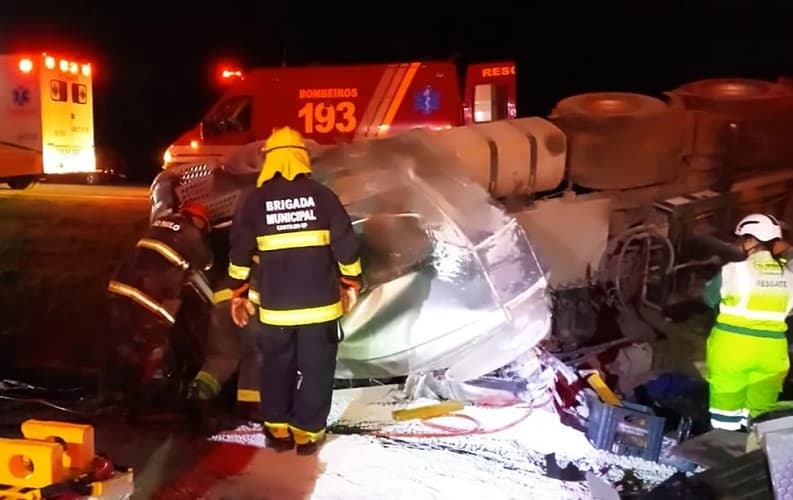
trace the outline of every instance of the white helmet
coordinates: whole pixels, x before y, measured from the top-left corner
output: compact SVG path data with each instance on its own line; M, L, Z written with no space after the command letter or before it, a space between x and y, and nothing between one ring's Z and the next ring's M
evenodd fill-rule
M776 218L770 215L755 213L744 217L738 224L735 230L736 236L752 236L762 242L768 242L773 240L782 238L782 233L780 225Z

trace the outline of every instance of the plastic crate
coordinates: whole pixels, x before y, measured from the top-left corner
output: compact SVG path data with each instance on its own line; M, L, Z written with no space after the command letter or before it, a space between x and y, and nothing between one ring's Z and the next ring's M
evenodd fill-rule
M588 402L589 410L589 416L587 425L586 436L595 447L618 455L638 457L655 462L660 454L662 444L665 419L654 415L651 409L645 406L624 402L622 406L615 406L604 403L595 398L589 398Z

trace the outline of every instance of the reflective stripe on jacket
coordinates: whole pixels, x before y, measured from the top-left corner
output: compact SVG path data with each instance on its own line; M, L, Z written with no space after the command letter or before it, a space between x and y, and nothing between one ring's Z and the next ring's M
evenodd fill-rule
M359 281L361 273L358 241L347 213L337 196L329 189L309 177L301 175L290 181L278 176L252 191L238 203L231 230L229 277L236 288L249 278L251 271L249 264L253 255L258 255L260 263L257 273L260 301L259 318L262 323L278 326L293 326L331 321L340 318L343 312L339 291L339 281L342 276Z
M260 298L258 290L258 273L257 268L259 259L256 255L253 259L250 267L251 271L249 277L249 287L247 291L247 296L250 301L256 305L260 305ZM216 305L229 301L234 295L234 291L229 285L228 280L222 280L221 287L225 287L216 291L213 296L213 303Z
M721 277L720 297L716 326L722 330L753 335L784 338L787 328L786 319L793 310L793 273L785 265L781 266L767 250L751 254L745 261L727 264L722 268Z
M165 305L155 300L140 290L136 288L126 284L111 280L108 286L108 291L115 294L129 298L143 307L160 316L170 324L174 324L176 312L168 309Z
M114 294L124 296L162 316L172 324L177 312L182 290L189 270L205 270L211 267L213 256L208 237L197 228L190 219L180 214L171 214L154 221L143 236L136 244L135 249L121 263L112 276L107 290ZM169 304L168 309L162 304Z

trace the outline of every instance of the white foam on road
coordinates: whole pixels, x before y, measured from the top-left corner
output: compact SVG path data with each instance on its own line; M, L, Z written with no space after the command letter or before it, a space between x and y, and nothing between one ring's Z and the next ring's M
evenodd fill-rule
M591 471L610 482L618 481L627 467L647 484L656 485L675 473L673 468L639 459L616 456L593 448L582 433L562 424L554 413L542 410L529 411L524 407L488 408L467 406L462 413L475 419L485 431L518 422L513 427L495 433L452 437L388 437L389 433L436 432L418 421L398 423L391 420L391 410L408 405L398 402L393 387L336 391L331 419L338 425L378 429L384 436L360 434L330 436L318 455L319 467L311 493L295 490L289 493L279 486L279 493L291 498L339 499L344 498L448 498L454 496L465 498L518 498L579 499L592 498L585 482L566 482L545 476L545 454L555 453L560 468L571 462L583 471ZM261 448L265 446L260 426L252 424L211 438L216 441ZM268 468L284 466L283 474L295 474L294 467L299 466L293 453L270 456ZM452 427L471 428L473 422L460 418L442 418L432 422ZM427 404L426 400L409 405Z

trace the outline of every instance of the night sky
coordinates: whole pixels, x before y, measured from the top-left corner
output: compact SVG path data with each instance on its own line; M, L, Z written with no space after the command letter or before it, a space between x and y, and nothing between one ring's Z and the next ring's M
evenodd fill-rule
M518 62L519 116L546 115L560 98L587 91L631 91L657 94L693 79L734 76L770 79L793 74L793 11L792 2L731 1L687 1L558 2L454 1L447 7L428 7L430 2L369 2L358 8L356 2L289 2L287 7L272 7L277 2L161 2L4 0L0 9L0 52L27 50L62 52L92 61L95 68L95 120L97 148L125 157L133 176L148 182L156 171L164 148L188 127L193 126L218 94L214 72L219 61L232 60L245 66L345 62L383 62L456 57L461 62L514 57Z

